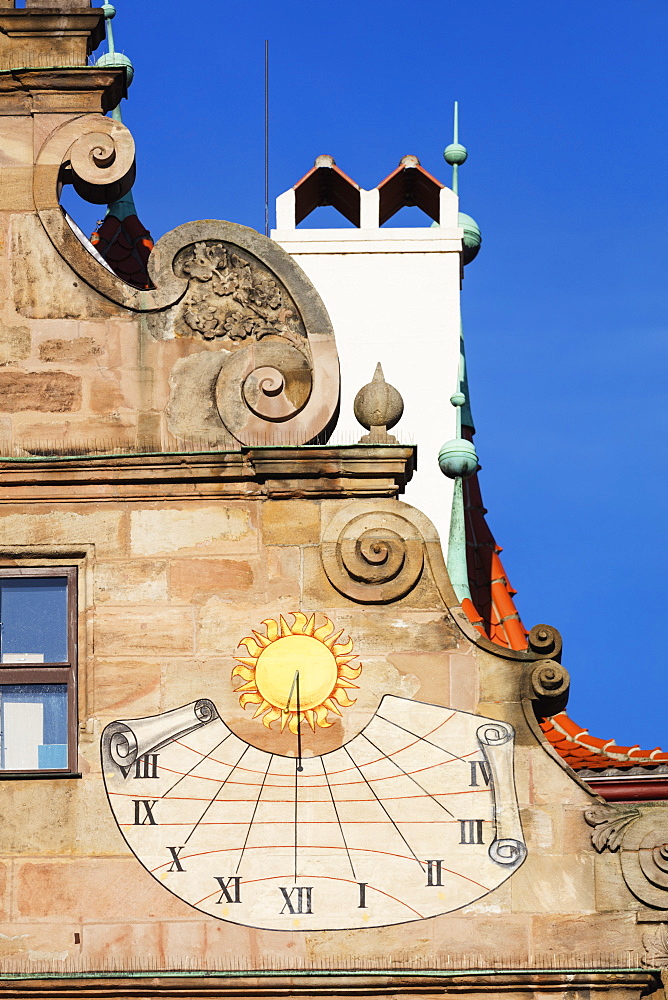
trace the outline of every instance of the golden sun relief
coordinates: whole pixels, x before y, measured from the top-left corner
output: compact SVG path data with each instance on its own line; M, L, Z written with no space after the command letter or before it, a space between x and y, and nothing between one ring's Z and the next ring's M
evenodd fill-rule
M254 631L239 643L247 649L248 656L238 656L231 676L241 678L244 683L236 689L241 707L256 706L253 718L260 719L268 729L279 720L281 732L287 727L296 735L304 719L314 732L316 725L325 729L335 723L329 719L330 712L341 715L341 708L350 707L356 702L347 695L347 690L358 688L354 681L360 677L362 665L351 665L355 658L352 639L340 641L344 630L337 631L329 618L316 628L316 615L307 616L301 612L291 612L292 625L281 615L278 620L268 619L262 622L266 632Z

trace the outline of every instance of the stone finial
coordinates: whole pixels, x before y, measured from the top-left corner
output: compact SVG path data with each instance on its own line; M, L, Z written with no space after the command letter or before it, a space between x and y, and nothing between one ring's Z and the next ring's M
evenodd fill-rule
M362 387L355 397L354 412L356 420L371 432L361 438L361 443L397 443L397 439L386 432L401 419L404 407L402 396L394 387L386 382L380 362L379 361L371 382Z

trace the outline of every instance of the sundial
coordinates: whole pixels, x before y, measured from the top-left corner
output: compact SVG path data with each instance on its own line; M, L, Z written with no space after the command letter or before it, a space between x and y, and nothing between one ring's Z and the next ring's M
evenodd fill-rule
M353 702L354 688L364 683L363 669L353 664L352 641L341 642L328 620L317 629L314 619L295 612L291 626L284 617L244 640L247 652L233 674L245 681L239 696L270 734L286 729L294 735L293 756L277 753L248 743L233 732L208 697L145 720L120 720L107 727L102 740L103 769L110 806L127 844L146 870L170 891L195 908L217 918L254 927L281 930L334 930L395 924L432 917L465 906L495 889L514 873L526 857L513 779L513 729L505 722L393 695L384 695L373 717L359 733L326 754L302 756L301 726L327 726Z

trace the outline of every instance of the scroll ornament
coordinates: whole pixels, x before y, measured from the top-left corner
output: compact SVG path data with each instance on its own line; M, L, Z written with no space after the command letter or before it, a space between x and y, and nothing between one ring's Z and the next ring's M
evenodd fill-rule
M339 401L339 368L333 330L322 300L298 265L279 245L251 229L221 221L190 222L161 237L150 255L148 269L153 288L143 291L129 286L91 254L68 221L59 203L62 184L71 183L82 197L95 204L107 204L130 191L135 177L134 140L122 124L100 115L83 115L56 128L37 153L33 189L35 208L49 239L68 265L85 282L112 302L138 313L149 314L148 328L159 338L165 330L221 344L213 379L210 351L182 359L191 363L180 391L181 399L170 399L170 407L182 414L169 429L178 437L223 440L227 432L244 445L303 444L328 433ZM150 315L172 311L170 315L151 324Z
M528 637L528 644L530 649L536 654L542 657L550 657L551 659L558 660L562 650L562 639L560 634L557 629L552 626L544 624L537 624L530 631Z
M367 604L389 603L404 596L414 588L421 576L424 563L424 540L414 524L399 513L378 509L352 516L344 509L330 524L324 534L322 545L322 559L326 574L335 588L350 599Z
M652 907L668 910L668 808L653 806L645 810L631 806L606 804L595 806L585 811L585 821L593 827L592 842L599 854L604 850L619 851L623 877L630 891L642 902Z

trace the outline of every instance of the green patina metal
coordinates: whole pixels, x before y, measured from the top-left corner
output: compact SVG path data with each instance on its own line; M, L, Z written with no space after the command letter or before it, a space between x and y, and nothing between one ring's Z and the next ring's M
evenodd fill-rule
M465 147L459 143L458 134L459 130L458 113L458 102L454 101L453 142L447 146L443 154L446 162L452 166L452 190L458 195L458 169L467 159L468 153Z
M97 59L95 65L101 68L125 68L128 88L134 80L134 67L129 57L122 53L116 51L113 30L112 21L116 14L116 8L108 2L103 4L102 9L105 19L105 26L108 51ZM112 215L121 222L137 213L132 193L130 190L126 195L110 204L107 209L106 215ZM119 105L110 112L112 118L122 124L122 115L120 102Z
M460 333L461 352L458 380L458 389L451 398L452 405L456 407L456 438L445 443L439 453L439 465L444 475L454 480L453 495L447 555L447 568L454 591L459 601L471 598L468 580L465 515L463 492L463 479L468 477L476 471L478 464L477 456L473 443L462 437L463 406L468 406L467 395L463 390L468 387L466 378L465 359L463 352L463 337ZM470 419L470 410L467 410L467 419Z

